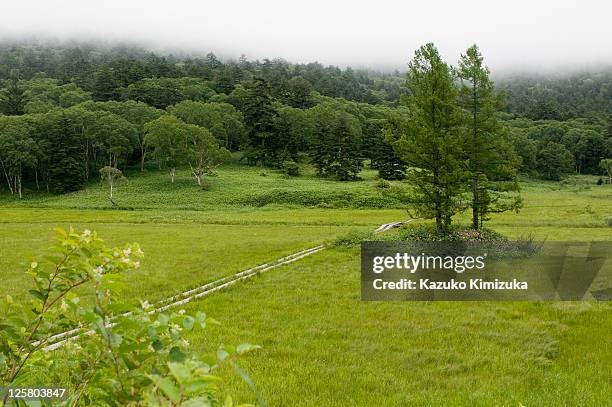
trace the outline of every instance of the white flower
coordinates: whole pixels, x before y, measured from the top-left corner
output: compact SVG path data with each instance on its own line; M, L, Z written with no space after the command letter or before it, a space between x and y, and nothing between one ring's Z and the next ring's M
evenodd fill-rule
M146 310L152 307L152 306L149 302L145 300L141 304L142 309L145 310Z
M181 315L185 314L186 311L183 309L182 309L178 311L178 314Z
M133 263L134 267L135 268L139 268L140 266L140 262L138 261L136 261Z
M91 234L91 230L87 229L85 229L82 234L83 234L84 237L89 237Z
M66 312L68 310L68 306L64 299L63 298L61 302L60 309L64 312Z
M123 250L123 255L126 256L130 256L132 252L130 247L127 248Z
M101 266L99 266L95 268L94 267L93 271L96 277L101 277L104 271L104 268Z

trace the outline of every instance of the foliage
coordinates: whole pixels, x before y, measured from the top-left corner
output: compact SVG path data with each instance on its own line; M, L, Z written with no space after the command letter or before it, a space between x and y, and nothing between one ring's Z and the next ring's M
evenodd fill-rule
M22 85L20 85L18 79L13 75L7 82L4 87L0 91L0 113L8 115L20 115L24 113L25 103L26 102L25 91Z
M548 142L537 152L537 166L544 179L553 180L558 181L562 179L564 175L570 173L573 169L575 163L572 154L561 144L554 142Z
M406 129L399 131L396 117L406 116L405 106L398 107L402 94L406 102L414 97L399 72L381 73L326 67L317 63L293 64L281 59L257 61L222 61L213 54L186 57L156 54L137 48L106 48L95 45L0 44L0 112L22 117L31 130L27 138L36 142L36 159L21 172L24 193L32 189L60 192L79 189L102 167L108 165L126 170L138 164L143 171L150 157L145 136L145 125L160 117L164 108L186 123L206 128L230 151L244 150L243 158L249 163L280 168L285 160L296 160L305 153L319 157L314 165L335 178L353 179L365 159L382 179L399 180L405 177L408 163L399 151L397 142ZM573 172L599 174L598 161L609 156L612 149L612 122L606 113L609 74L595 72L564 77L515 78L497 81L506 92L509 113L499 114L494 90L486 72L480 85L478 121L484 143L464 143L463 147L486 145L489 152L501 153L504 166L484 168L482 160L479 171L474 171L475 160L467 160L467 168L478 185L476 199L461 198L461 208L469 201L496 211L518 206L516 184L513 180L517 161L511 151L513 146L522 161L520 172L547 177L536 163L537 154L551 142L562 144L574 156ZM325 136L316 109L322 104L351 115L356 119L337 140ZM359 140L361 153L343 147L334 153L332 144L347 138ZM67 140L59 155L51 155L56 129L66 134ZM389 140L380 132L390 120L396 129L394 139ZM471 111L465 91L460 100L464 110ZM466 118L462 118L459 134L467 136ZM561 91L572 89L574 97L561 97ZM149 168L160 164L159 159L151 162ZM322 165L335 168L331 171L322 169ZM179 167L188 163L183 159L178 162ZM66 174L58 168L72 168ZM482 108L494 104L495 109Z
M105 166L99 170L102 182L106 181L108 188L108 193L107 195L109 200L113 206L117 206L117 203L113 199L113 194L115 186L126 179L121 171L115 167Z
M80 190L85 183L87 163L83 161L83 149L82 140L66 112L54 110L44 115L39 123L42 138L47 149L43 152L49 157L48 166L44 171L47 175L48 188L50 192L57 194Z
M499 82L501 89L505 91L508 96L508 103L504 109L518 116L527 117L534 120L565 120L578 117L590 117L607 115L612 109L612 95L610 85L612 75L609 70L603 69L598 71L589 71L560 74L538 74L534 73L517 76L508 76Z
M344 111L335 109L333 105L327 104L320 104L310 110L314 123L310 143L310 149L309 156L319 175L335 177L343 181L356 179L363 166L363 161L361 148L362 136L360 125L356 117Z
M148 152L145 140L144 127L145 124L158 118L162 115L162 111L150 106L145 103L129 100L124 102L113 101L103 102L98 102L90 104L85 104L83 107L93 110L100 110L109 112L119 116L133 125L138 133L138 147L140 151L140 168L143 172L146 157Z
M599 164L600 168L605 171L608 176L608 183L612 185L612 158L608 158L606 159L602 159Z
M275 119L277 114L272 103L272 98L270 94L269 85L263 78L257 78L249 86L244 98L242 111L248 131L248 138L249 148L246 156L248 161L252 164L256 164L260 166L278 166L282 144L275 129Z
M125 88L121 90L123 98L143 102L154 107L162 109L184 100L206 101L216 93L202 80L197 78L183 77L185 78L146 78L134 83L130 84Z
M408 225L400 229L397 239L401 240L425 242L428 241L455 241L478 242L506 242L508 238L497 232L491 229L481 228L477 230L453 226L447 233L443 234L439 233L438 230L431 225L420 225L416 226Z
M457 72L461 81L460 94L460 102L464 111L465 134L465 149L469 183L470 205L472 209L472 227L478 230L491 212L518 211L521 205L517 176L519 161L512 145L506 140L505 128L496 115L496 108L499 103L499 98L494 92L493 84L489 76L489 69L483 65L483 58L477 46L473 45L461 56Z
M33 168L36 164L38 153L38 147L31 135L31 130L26 121L19 117L7 116L0 116L0 166L2 170L11 194L16 195L22 199L22 184L23 172L28 168Z
M170 115L164 115L146 124L144 128L146 144L153 147L153 155L159 162L168 166L170 170L171 182L174 183L176 175L176 167L185 161L185 150L189 129L188 125L183 122L179 119Z
M32 262L27 273L34 279L34 288L30 290L31 304L18 304L8 295L1 305L0 332L0 377L4 385L17 386L31 384L39 371L45 370L52 375L62 369L68 370L71 390L67 403L74 405L152 405L221 405L215 371L223 362L233 364L232 358L258 348L247 344L236 347L221 347L215 355L199 356L189 349L189 344L183 337L184 333L215 322L200 312L190 315L183 312L159 313L145 301L139 307L118 301L124 275L139 267L143 253L136 243L121 248L108 248L95 232L86 230L80 234L57 229L57 242L42 262ZM71 357L66 359L59 350L43 351L49 346L60 343L54 335L74 326L83 333L72 343L64 344ZM81 301L76 288L91 287L94 302Z
M187 125L187 136L185 148L186 159L193 175L196 179L199 186L203 186L203 178L206 174L210 174L220 165L231 158L230 152L223 147L220 147L216 138L207 130L194 125Z
M442 233L450 228L452 216L462 208L457 203L464 189L465 172L461 165L463 152L459 135L460 116L457 101L457 94L451 69L441 58L438 51L433 44L429 43L419 48L409 66L407 85L411 93L404 101L410 112L410 123L396 131L400 134L394 144L401 158L412 166L408 177L415 187L409 194L409 203L418 217L435 218L438 231ZM392 137L393 130L387 130L388 137Z
M215 103L217 102L206 103L194 101L184 101L168 108L170 113L184 121L185 123L192 124L208 129L227 149L234 150L244 146L246 133L244 126L242 114L237 111L233 106L227 103Z
M290 160L284 160L282 166L284 174L292 177L299 176L299 165L297 162Z
M406 174L406 164L398 155L388 140L384 136L385 129L392 125L387 123L393 122L395 117L402 114L395 111L387 111L384 118L375 118L367 119L363 134L363 156L370 159L370 168L377 169L380 178L387 180L401 180L405 178Z

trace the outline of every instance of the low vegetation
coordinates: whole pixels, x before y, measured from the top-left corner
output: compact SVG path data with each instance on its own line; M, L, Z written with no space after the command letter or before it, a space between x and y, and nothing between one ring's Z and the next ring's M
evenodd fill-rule
M274 405L606 405L611 389L604 373L610 364L609 340L610 306L606 303L371 303L359 301L359 244L363 239L504 241L511 239L585 240L610 240L612 131L607 100L609 76L575 77L567 83L521 79L495 87L477 46L468 48L454 67L429 43L416 51L406 75L359 72L314 64L296 65L281 61L219 61L215 56L178 58L141 52L54 47L37 54L26 46L0 47L0 248L1 295L0 374L3 384L59 383L72 388L71 400L93 405L147 402L161 405L204 402L232 406L235 401ZM254 266L325 243L326 250L186 305L185 312L148 315L151 303ZM93 329L94 334L52 353L39 352L53 334L76 325ZM220 343L258 343L262 348L240 361L253 380L232 362L235 355L255 349L251 346L217 348ZM87 231L63 233L46 263L40 260L55 227ZM379 236L372 233L381 223L411 219L410 223ZM144 260L132 258L140 246L147 256ZM109 249L134 240L141 245ZM191 331L207 322L206 334ZM585 95L604 95L598 104ZM23 276L24 269L34 278L35 286ZM508 90L505 106L500 87ZM226 386L215 385L218 375Z

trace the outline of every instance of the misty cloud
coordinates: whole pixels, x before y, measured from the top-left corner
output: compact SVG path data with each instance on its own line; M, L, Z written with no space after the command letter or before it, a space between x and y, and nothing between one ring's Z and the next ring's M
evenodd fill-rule
M415 2L386 0L370 1L333 1L329 0L293 1L244 1L230 0L211 2L188 0L174 2L155 0L100 0L96 1L68 0L23 0L3 4L0 16L0 39L35 37L39 39L68 39L139 43L155 50L182 50L201 53L212 51L223 57L236 57L245 54L251 59L281 57L293 62L309 62L317 60L323 63L367 67L404 69L415 48L426 42L433 41L450 61L456 61L460 52L473 43L479 43L488 64L493 70L516 70L540 68L581 68L612 63L612 25L608 21L612 11L612 3L599 0L520 0L497 2L483 0Z

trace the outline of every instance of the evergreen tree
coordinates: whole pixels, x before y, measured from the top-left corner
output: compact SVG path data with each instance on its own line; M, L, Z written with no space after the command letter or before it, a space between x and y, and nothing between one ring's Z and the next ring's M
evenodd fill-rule
M310 143L311 145L309 155L318 175L335 177L343 181L356 179L363 166L363 160L361 152L362 135L359 121L352 115L344 111L335 109L332 105L322 104L311 109L310 113L313 117L313 128Z
M0 112L7 115L20 115L24 114L24 109L26 101L24 90L20 85L16 77L14 77L6 82L5 88L0 91Z
M405 178L406 174L406 163L400 158L391 145L386 139L384 135L385 119L367 119L364 133L364 142L363 149L364 157L370 158L370 168L378 170L379 177L386 180L400 180Z
M48 173L48 178L49 192L58 194L80 190L84 186L86 169L85 157L80 137L78 133L74 131L74 127L66 113L58 111L53 111L45 115L43 129L48 148L47 154L53 159L49 162Z
M461 209L459 198L463 191L465 175L461 163L463 154L459 133L460 116L457 101L457 91L451 69L442 59L437 49L431 42L417 49L414 59L410 62L407 77L407 84L410 94L403 102L408 105L411 116L410 125L394 144L400 156L413 168L409 174L414 187L408 197L409 201L417 216L435 219L438 233L445 234L450 227L453 215Z
M465 135L465 148L467 168L470 180L470 188L472 215L472 227L477 230L487 218L488 213L519 209L521 202L518 192L517 172L520 162L512 145L505 138L505 130L496 113L496 107L499 103L499 99L495 93L488 69L483 64L483 58L477 46L473 44L459 60L458 76L461 80L460 99L461 105L464 109Z
M245 122L248 128L248 138L250 147L246 155L247 159L250 163L262 166L278 166L280 163L280 153L282 150L282 143L275 130L275 124L277 113L273 105L273 101L270 92L268 83L263 78L257 78L249 88L244 103L244 116Z
M97 71L93 79L92 88L92 94L95 99L101 101L115 100L119 98L118 88L119 84L112 70L106 67L103 67Z

